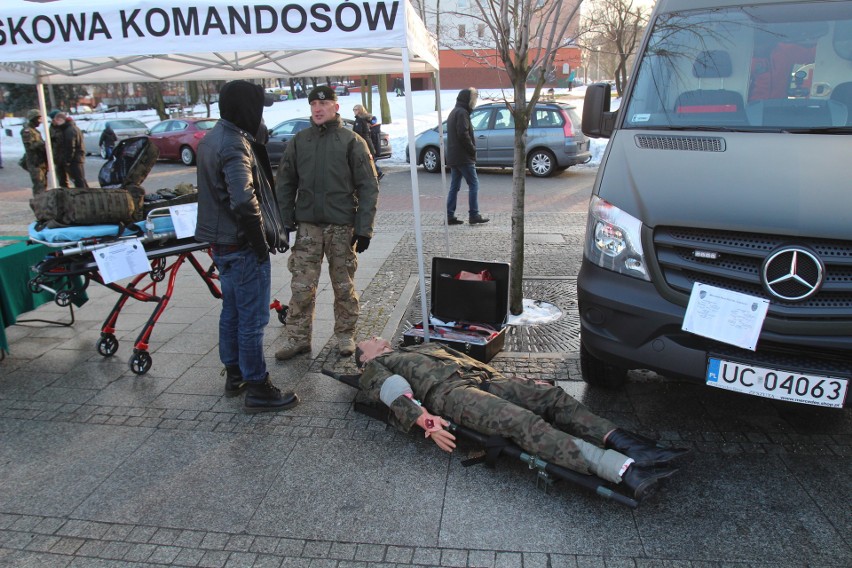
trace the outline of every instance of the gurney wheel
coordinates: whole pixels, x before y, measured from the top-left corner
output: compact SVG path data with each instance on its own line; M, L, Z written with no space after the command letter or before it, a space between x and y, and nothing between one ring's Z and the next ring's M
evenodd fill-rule
M140 352L135 352L130 361L130 368L133 373L139 375L145 374L150 368L152 364L152 356L146 351L138 351Z
M115 354L118 348L119 343L116 337L111 333L109 334L103 334L97 343L97 349L99 354L105 357L109 357Z
M34 294L40 293L42 289L41 286L41 280L37 277L29 280L28 285L29 290Z
M59 306L63 307L67 307L71 303L72 297L72 293L68 291L63 290L56 293L55 299L55 303Z
M150 273L151 280L155 282L162 282L165 278L165 258L156 258L152 263L152 269Z

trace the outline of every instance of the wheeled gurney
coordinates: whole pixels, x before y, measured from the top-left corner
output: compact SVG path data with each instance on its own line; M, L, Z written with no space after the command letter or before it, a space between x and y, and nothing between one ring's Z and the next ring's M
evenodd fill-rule
M536 471L536 483L543 483L545 488L558 480L567 481L594 492L600 496L635 509L640 504L637 500L612 489L607 486L607 482L595 476L582 474L544 460L527 452L509 440L501 437L488 436L448 420L450 432L486 450L483 457L462 461L464 466L480 463L493 467L498 457L503 455L515 458L528 465L529 469ZM389 409L381 403L374 403L356 397L353 407L356 411L387 423L389 415ZM346 375L323 369L323 374L331 377L360 391L359 379L361 375Z
M215 265L211 261L206 269L194 253L200 251L209 257L209 244L196 241L193 237L177 239L168 208L153 209L146 219L128 227L118 236L116 225L79 226L37 230L35 222L29 227L30 241L45 245L53 249L45 259L31 269L37 274L28 282L31 292L48 291L54 295L54 301L61 306L67 306L94 281L119 293L119 297L103 324L97 346L98 353L109 358L116 353L119 343L115 335L115 327L119 314L130 297L138 301L156 303L153 311L137 337L129 363L131 371L140 376L150 369L153 360L148 350L150 338L155 325L170 301L180 267L188 261L205 283L214 298L221 298ZM132 277L128 283L106 282L101 274L93 253L127 239L139 239L152 266L150 271ZM72 287L70 276L83 276L83 286ZM164 293L158 294L158 288L168 275Z

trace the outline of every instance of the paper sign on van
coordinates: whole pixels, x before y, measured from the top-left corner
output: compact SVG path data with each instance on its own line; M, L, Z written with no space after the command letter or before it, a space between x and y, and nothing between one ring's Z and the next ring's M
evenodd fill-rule
M769 302L765 299L712 286L696 282L693 287L682 325L682 330L754 351L755 351L758 338L768 310Z

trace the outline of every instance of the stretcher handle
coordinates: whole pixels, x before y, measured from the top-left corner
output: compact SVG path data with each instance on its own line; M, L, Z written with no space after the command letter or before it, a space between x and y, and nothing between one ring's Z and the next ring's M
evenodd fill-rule
M600 496L614 501L634 509L640 504L634 499L611 489L605 486L605 482L598 477L579 473L530 455L513 443L506 439L506 445L501 448L501 452L527 463L532 468L539 468L561 479L578 485L596 493ZM450 430L481 445L485 446L490 437L450 421Z

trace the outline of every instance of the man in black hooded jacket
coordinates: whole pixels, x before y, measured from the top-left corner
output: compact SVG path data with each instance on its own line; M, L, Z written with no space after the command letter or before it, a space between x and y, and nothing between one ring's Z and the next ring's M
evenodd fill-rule
M471 87L460 91L457 97L456 105L449 115L447 121L446 165L451 169L451 180L447 200L447 214L448 224L452 225L463 224L462 220L455 217L457 198L461 185L462 177L468 184L469 217L469 224L476 224L486 223L490 220L482 216L479 210L478 197L479 182L475 166L476 158L476 147L473 128L471 122L470 115L476 104L478 96L477 90Z
M282 393L269 379L263 352L264 329L268 323L271 292L271 271L270 252L285 251L288 246L283 236L279 209L272 188L273 174L265 146L255 140L261 131L263 106L271 106L272 100L259 85L239 80L224 84L219 95L220 121L199 143L197 156L198 186L198 213L195 238L211 243L213 257L218 269L222 295L222 310L219 323L219 354L226 373L225 396L236 396L246 389L245 404L246 412L276 411L291 408L299 402L294 392Z

